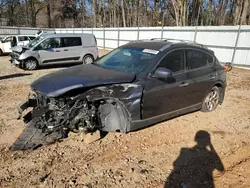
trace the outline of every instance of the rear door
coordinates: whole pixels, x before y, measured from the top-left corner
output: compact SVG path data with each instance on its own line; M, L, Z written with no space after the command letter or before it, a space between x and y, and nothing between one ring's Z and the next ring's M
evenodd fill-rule
M68 63L73 63L82 61L81 56L83 50L82 45L82 41L81 37L62 37L61 39L62 43L62 47L61 49L63 52L63 56L59 59L61 59L61 61Z
M185 51L188 70L188 80L190 89L192 93L192 95L188 96L188 100L190 104L194 104L201 103L203 100L206 94L216 81L216 71L213 65L215 60L213 56L207 52L201 50L195 49L186 49Z

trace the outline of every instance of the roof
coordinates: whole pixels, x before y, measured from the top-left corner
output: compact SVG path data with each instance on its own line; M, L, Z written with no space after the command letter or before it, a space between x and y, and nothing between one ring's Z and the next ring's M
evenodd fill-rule
M145 48L155 50L163 51L168 48L171 47L192 47L201 48L208 51L212 51L208 49L207 48L207 47L203 45L192 41L177 39L146 39L148 40L144 40L132 41L122 46L126 48L128 47L131 48Z
M122 47L137 48L145 48L155 50L159 50L167 44L166 42L162 41L152 41L149 40L145 41L134 41L126 44Z
M57 37L73 37L80 36L78 37L87 36L94 36L93 34L87 33L57 33L53 34L55 33L49 34L50 33L45 33L40 36L50 37L48 38Z

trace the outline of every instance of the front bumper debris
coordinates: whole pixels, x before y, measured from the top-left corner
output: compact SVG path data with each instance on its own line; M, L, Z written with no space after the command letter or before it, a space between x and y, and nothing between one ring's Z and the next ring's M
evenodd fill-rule
M22 103L17 107L18 113L18 115L17 119L20 119L22 116L24 111L28 109L30 107L35 107L37 106L37 102L36 99L31 99L29 98L28 100Z

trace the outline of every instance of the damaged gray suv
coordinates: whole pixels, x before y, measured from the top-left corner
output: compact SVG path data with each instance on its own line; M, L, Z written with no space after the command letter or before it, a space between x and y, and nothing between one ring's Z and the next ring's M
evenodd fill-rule
M144 128L170 118L194 111L201 110L205 112L209 112L215 110L218 105L223 103L226 85L226 72L232 69L230 65L222 66L214 54L214 52L199 44L171 39L158 40L156 39L139 41L131 42L114 50L92 64L81 65L62 70L43 76L31 84L32 93L31 91L28 101L24 102L18 109L21 117L24 110L33 108L23 116L24 121L28 123L25 129L12 146L10 150L17 150L34 149L40 146L51 143L66 137L70 131L78 132L80 130L87 132L103 131L106 132L117 131L125 133Z

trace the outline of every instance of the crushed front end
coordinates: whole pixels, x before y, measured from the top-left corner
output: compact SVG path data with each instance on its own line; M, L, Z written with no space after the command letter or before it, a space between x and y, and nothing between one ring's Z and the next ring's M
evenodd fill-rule
M99 128L100 123L98 123L97 113L98 109L95 104L90 102L84 97L80 97L76 95L75 97L67 96L60 97L56 98L50 98L36 92L32 92L34 93L30 94L27 101L23 103L18 107L19 117L24 119L24 122L28 123L25 129L18 138L15 142L10 149L13 150L19 150L34 149L40 146L52 143L66 137L69 131L77 132L80 130L87 132L94 131ZM28 111L24 116L22 115L24 111Z

